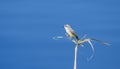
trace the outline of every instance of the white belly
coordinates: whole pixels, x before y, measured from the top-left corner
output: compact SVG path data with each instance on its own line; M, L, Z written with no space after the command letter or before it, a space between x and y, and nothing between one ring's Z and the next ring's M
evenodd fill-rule
M74 32L70 29L69 28L65 28L67 34L72 37L73 36L75 36L71 33Z

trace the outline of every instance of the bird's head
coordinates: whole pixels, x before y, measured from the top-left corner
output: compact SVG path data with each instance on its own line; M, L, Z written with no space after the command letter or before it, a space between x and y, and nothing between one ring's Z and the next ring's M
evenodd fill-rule
M64 27L65 28L70 28L70 25L69 24L65 24Z

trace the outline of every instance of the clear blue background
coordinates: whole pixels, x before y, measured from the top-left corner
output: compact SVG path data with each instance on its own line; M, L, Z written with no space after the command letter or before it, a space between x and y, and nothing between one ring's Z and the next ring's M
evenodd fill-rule
M87 45L86 43L84 48L79 47L78 57L78 61L77 65L78 69L120 69L120 37L120 1L118 0L0 0L0 69L73 69L74 49L74 44L68 40L66 39L57 40L53 40L52 37L59 35L64 35L65 31L64 30L63 25L67 23L71 25L80 37L81 37L85 34L89 35L86 37L93 37L101 40L106 41L112 44L113 45L109 47L96 42L93 42L93 43L95 47L95 54L94 58L90 61L89 62L85 59L90 56L91 52L90 48L88 44Z

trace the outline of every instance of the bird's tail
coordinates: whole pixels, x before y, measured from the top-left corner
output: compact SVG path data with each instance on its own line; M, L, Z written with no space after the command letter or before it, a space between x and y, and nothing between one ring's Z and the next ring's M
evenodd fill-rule
M79 40L80 40L78 36L76 34L76 39Z

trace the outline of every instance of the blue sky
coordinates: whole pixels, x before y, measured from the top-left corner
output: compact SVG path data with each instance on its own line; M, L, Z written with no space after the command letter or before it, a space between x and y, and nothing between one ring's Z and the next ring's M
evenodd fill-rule
M97 42L93 42L95 49L95 55L93 59L89 62L85 59L90 56L91 52L90 48L88 44L85 44L85 48L83 48L79 47L77 65L78 69L119 69L120 67L120 59L119 61L120 55L119 56L120 49L120 44L119 40L120 30L120 8L119 0L59 0L61 1L53 0L17 0L0 0L0 69L57 69L73 69L74 49L74 44L68 40L66 39L57 40L53 40L52 37L59 35L65 35L65 31L63 27L64 24L70 24L74 29L79 36L80 37L87 33L87 37L92 37L108 42L112 44L113 45L109 47L98 43Z

